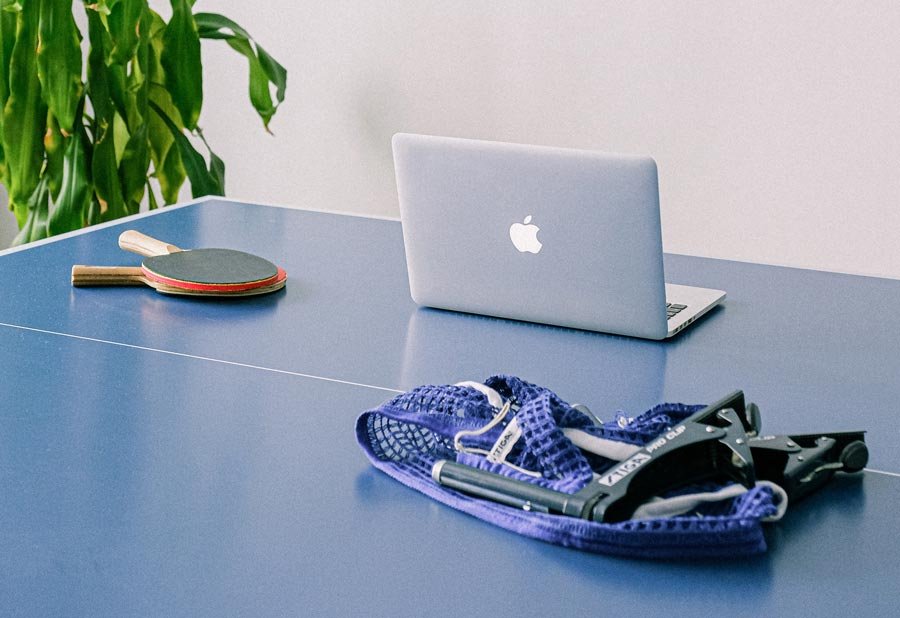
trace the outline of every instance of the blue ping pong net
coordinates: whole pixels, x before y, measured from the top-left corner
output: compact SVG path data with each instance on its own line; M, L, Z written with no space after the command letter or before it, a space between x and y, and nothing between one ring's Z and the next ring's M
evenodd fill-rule
M600 523L568 516L526 511L464 494L434 482L431 469L437 460L447 459L566 493L575 493L591 481L592 475L620 463L577 448L565 433L575 430L622 445L641 447L704 406L663 403L630 420L620 413L614 421L599 423L549 390L512 376L496 375L483 382L504 399L517 402L514 418L522 433L502 462L492 461L486 455L505 428L500 424L482 433L498 413L483 390L461 385L426 385L402 394L358 417L356 428L357 440L374 466L397 480L445 504L513 532L555 544L605 554L645 558L732 557L765 552L766 546L762 528L763 520L777 515L779 499L769 487L758 485L732 498L700 504L688 514L660 518L632 519L617 523ZM721 490L724 484L703 483L672 492L685 494Z

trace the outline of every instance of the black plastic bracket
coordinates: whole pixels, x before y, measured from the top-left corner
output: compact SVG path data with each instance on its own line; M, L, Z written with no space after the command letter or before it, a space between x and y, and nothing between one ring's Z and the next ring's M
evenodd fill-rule
M584 488L573 494L554 491L534 484L446 460L436 462L431 473L436 482L469 494L527 510L561 514L601 522L616 522L628 519L641 504L672 489L709 480L729 480L751 489L759 478L781 485L792 501L807 495L827 482L836 471L855 472L862 470L868 461L868 451L864 441L864 432L760 436L761 420L759 409L754 403L745 404L743 391L735 391L672 427L626 459L599 474Z

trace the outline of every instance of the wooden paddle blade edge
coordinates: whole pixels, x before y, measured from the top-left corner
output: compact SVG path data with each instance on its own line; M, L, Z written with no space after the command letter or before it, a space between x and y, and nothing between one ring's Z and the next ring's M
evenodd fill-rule
M118 237L118 244L121 249L147 257L151 257L164 255L181 252L183 250L174 245L152 237L135 230L126 230Z
M280 290L286 286L286 277L269 285L252 289L228 292L218 291L210 291L194 290L169 286L164 284L154 283L153 286L159 292L170 295L215 298L227 298L253 296L271 293Z

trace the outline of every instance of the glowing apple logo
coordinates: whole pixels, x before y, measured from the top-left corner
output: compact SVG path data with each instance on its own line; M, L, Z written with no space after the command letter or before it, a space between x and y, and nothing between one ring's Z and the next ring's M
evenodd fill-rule
M527 215L522 223L516 223L512 224L509 230L509 236L516 249L520 252L526 252L535 254L539 253L542 247L542 243L537 238L537 234L541 228L531 223L533 216Z

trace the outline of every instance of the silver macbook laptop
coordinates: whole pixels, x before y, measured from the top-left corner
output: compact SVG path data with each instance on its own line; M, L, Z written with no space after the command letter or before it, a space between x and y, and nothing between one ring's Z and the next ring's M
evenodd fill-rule
M664 278L657 169L652 158L587 151L396 133L392 142L411 295L419 305L660 340L677 333L726 298L724 291L668 284Z

